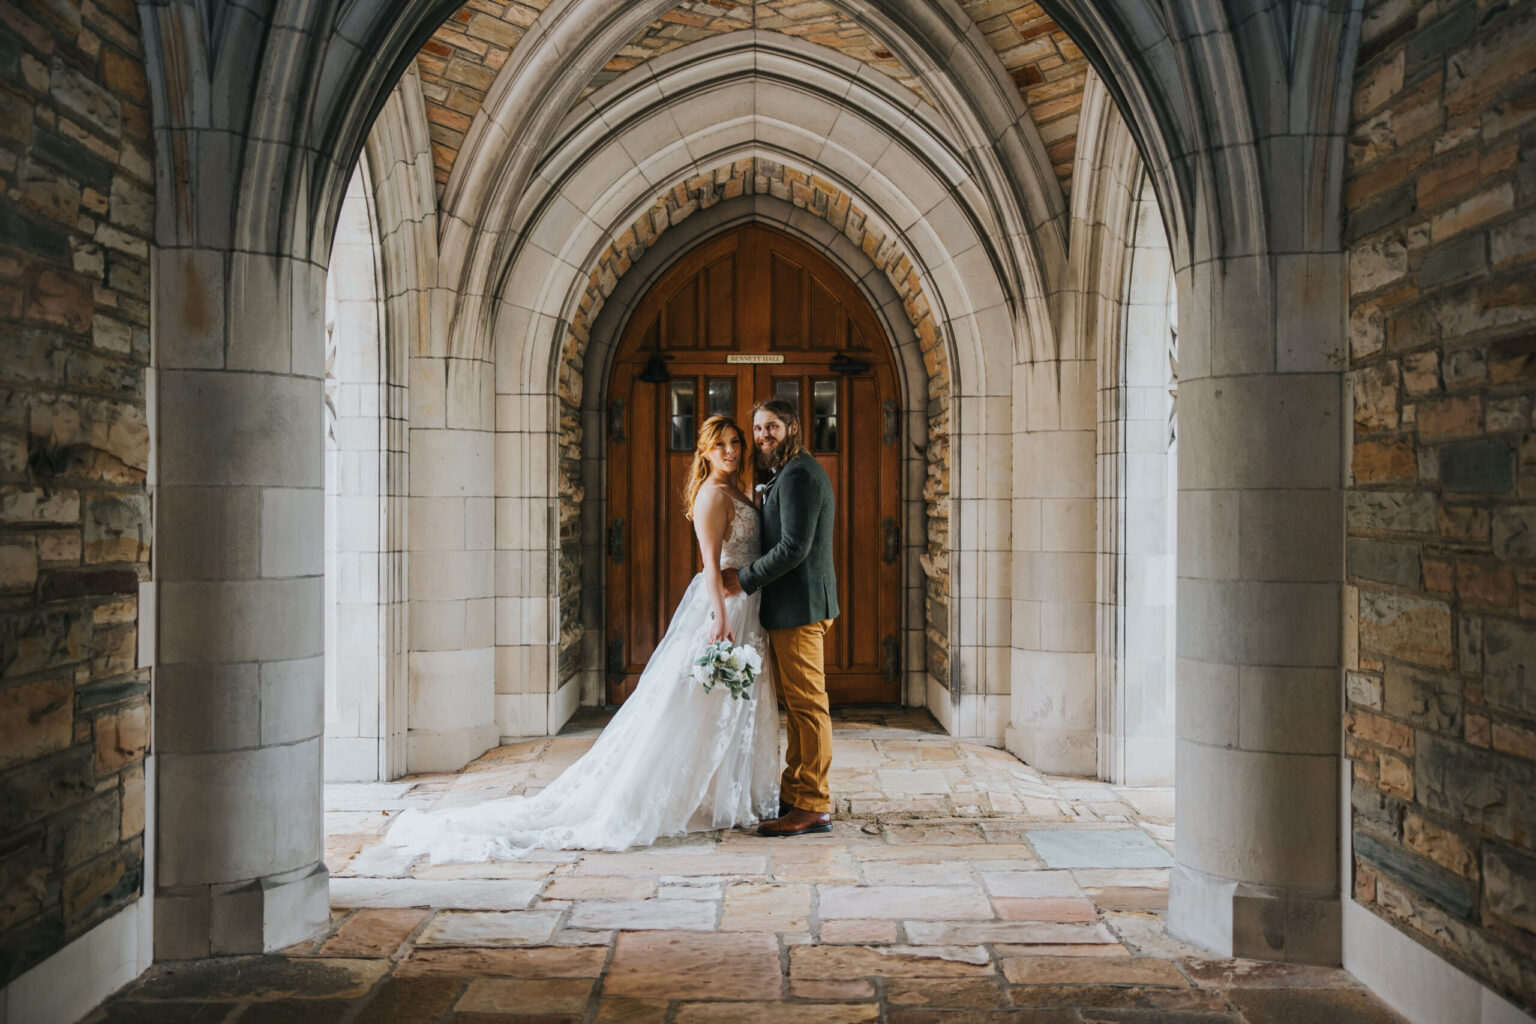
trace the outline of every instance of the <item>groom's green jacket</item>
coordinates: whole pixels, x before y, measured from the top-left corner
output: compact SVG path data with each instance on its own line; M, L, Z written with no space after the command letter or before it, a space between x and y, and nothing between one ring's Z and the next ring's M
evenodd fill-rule
M791 628L833 618L839 614L832 545L834 498L829 478L812 454L804 451L790 460L775 476L766 491L761 517L764 554L750 565L739 569L738 580L747 594L762 590L760 615L764 627L771 630Z

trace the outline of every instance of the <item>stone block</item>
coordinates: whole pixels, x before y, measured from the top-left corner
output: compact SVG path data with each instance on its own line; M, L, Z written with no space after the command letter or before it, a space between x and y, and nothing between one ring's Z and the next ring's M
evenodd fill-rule
M247 662L237 664L187 665L162 665L157 672L156 719L157 745L162 752L191 753L252 747L259 744L261 716L257 663Z
M64 876L61 896L66 922L78 926L108 909L120 906L139 895L143 888L144 874L142 846L136 842L121 846L109 853L88 862Z
M1476 906L1476 887L1470 880L1450 872L1429 861L1411 853L1399 844L1381 838L1370 832L1358 831L1353 834L1353 848L1355 856L1375 866L1382 873L1432 900L1458 917L1467 918Z
M1335 668L1299 668L1244 666L1241 670L1240 698L1238 717L1238 744L1242 749L1301 754L1328 754L1337 750L1339 722L1336 710L1338 672Z
M1397 835L1403 816L1403 804L1376 788L1356 781L1351 788L1350 803L1356 825L1363 823L1385 835Z
M1350 671L1346 675L1346 697L1350 703L1381 710L1383 701L1383 683L1381 678L1372 674Z
M277 745L315 738L322 733L324 726L324 699L325 693L323 659L317 657L288 661L271 661L260 665L260 732L262 745Z
M1536 934L1536 858L1492 844L1484 846L1482 862L1483 874L1483 911L1526 932Z
M1367 205L1352 209L1348 212L1345 233L1345 241L1352 243L1400 223L1416 210L1415 186L1413 182L1408 181L1376 197Z
M48 823L50 853L55 864L74 867L117 846L119 841L121 804L119 792L114 787L51 818Z
M1425 807L1458 821L1506 839L1527 835L1536 823L1536 764L1477 748L1430 733L1421 733L1415 760L1416 795Z
M55 56L50 63L50 99L61 109L97 128L105 137L114 138L121 134L123 125L121 101L101 85L87 77Z
M1536 335L1496 342L1490 345L1488 357L1490 382L1495 385L1518 383L1536 379Z
M1536 714L1536 624L1489 617L1484 620L1483 639L1483 652L1486 669L1483 681L1485 699L1491 704L1528 715Z
M1361 591L1359 604L1360 641L1363 648L1388 654L1416 664L1440 668L1452 668L1454 658L1450 607L1441 602L1410 597L1406 595Z
M68 677L23 683L0 690L0 768L27 761L61 750L70 745L73 734L73 687Z
M1241 494L1239 523L1241 578L1252 581L1321 582L1338 580L1340 573L1338 539L1342 529L1339 493L1334 489L1245 492Z
M268 488L261 491L261 575L271 577L316 576L323 572L325 554L324 491L319 487L306 489Z
M1448 353L1445 358L1443 368L1443 377L1448 387L1464 387L1485 382L1488 377L1488 366L1486 354L1479 348L1463 348Z
M1351 250L1349 263L1351 296L1358 295L1379 289L1400 279L1406 275L1408 266L1407 248L1397 238L1382 241L1355 247Z
M160 482L169 485L205 486L220 485L314 488L322 487L322 448L314 422L322 403L321 383L314 379L252 373L235 374L216 371L167 371L160 374Z
M1355 539L1347 541L1346 565L1348 574L1362 579L1388 583L1410 588L1418 588L1421 580L1418 545Z
M1364 434L1378 433L1396 429L1399 421L1398 401L1399 365L1396 361L1385 361L1353 371L1350 376L1353 397L1355 431Z
M222 883L306 870L320 861L322 849L322 820L320 740L316 739L278 747L261 747L229 752L183 755L157 754L159 781L157 804L168 819L182 823L176 834L162 838L158 854L160 885L170 886Z
M1182 737L1178 740L1176 774L1180 782L1176 825L1184 836L1227 837L1222 842L1182 842L1175 851L1179 866L1205 875L1263 885L1328 887L1336 883L1337 865L1334 857L1338 799L1338 764L1337 757L1230 750L1195 744ZM1251 809L1260 801L1268 810L1256 820Z
M38 613L24 613L0 620L0 662L6 677L18 677L78 663L88 656L93 627L89 614L79 609L60 609Z
M1401 360L1402 368L1402 382L1405 393L1413 397L1420 397L1437 392L1441 388L1440 375L1440 353L1436 350L1431 350L1405 354Z
M1482 432L1482 399L1474 395L1442 398L1424 401L1418 405L1415 419L1421 439L1430 440L1474 436ZM1442 450L1441 456L1442 466L1446 455Z
M1383 708L1387 714L1411 723L1416 726L1455 735L1461 729L1463 705L1461 681L1457 677L1441 675L1393 663L1387 666L1383 687Z
M1433 533L1436 528L1436 503L1433 495L1426 492L1404 491L1374 491L1351 490L1346 496L1346 519L1351 532L1358 531L1412 533Z
M58 753L33 759L13 767L0 777L0 814L18 830L84 798L94 791L95 775L92 749L89 744L78 743Z
M1376 483L1409 482L1417 479L1418 469L1413 443L1409 438L1397 437L1377 441L1355 442L1351 454L1351 475L1356 483Z
M251 580L224 582L161 582L160 659L161 664L238 662L267 659L288 660L320 655L322 642L322 581L317 576L293 579Z
M1486 235L1477 234L1457 239L1434 247L1424 254L1420 267L1418 278L1420 287L1426 290L1441 285L1478 276L1485 272L1488 262Z
M149 746L149 718L147 705L141 704L95 718L93 729L96 758L96 768L99 774L109 773L142 759Z
M90 563L115 562L137 563L148 560L150 515L148 497L140 495L124 495L91 499L86 503L83 520L83 557Z
M1475 880L1478 876L1478 858L1476 842L1473 838L1435 824L1417 813L1409 812L1403 821L1403 842L1415 852L1459 876Z

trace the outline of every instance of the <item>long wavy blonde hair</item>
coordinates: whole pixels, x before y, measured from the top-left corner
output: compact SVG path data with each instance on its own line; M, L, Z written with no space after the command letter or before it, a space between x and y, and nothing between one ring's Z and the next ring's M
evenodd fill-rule
M727 430L735 431L742 448L735 481L739 486L747 461L747 438L733 418L725 415L714 415L706 419L700 428L693 458L683 492L684 516L691 521L693 517L693 504L698 492L711 473L711 466L706 456Z

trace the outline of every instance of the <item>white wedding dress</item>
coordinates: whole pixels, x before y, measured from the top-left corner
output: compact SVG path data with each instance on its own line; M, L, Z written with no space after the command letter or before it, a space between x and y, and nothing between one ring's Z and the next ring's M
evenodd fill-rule
M694 577L632 693L588 752L539 793L529 797L511 796L439 811L406 810L383 837L386 844L428 854L435 863L515 858L533 849L621 850L650 844L660 837L740 826L776 816L779 784L778 715L765 634L759 618L760 594L727 596L724 603L737 644L752 644L764 658L750 699L734 699L723 685L707 693L689 674L708 637L711 606L702 572ZM721 569L741 568L759 556L761 546L758 511L738 500L722 546Z

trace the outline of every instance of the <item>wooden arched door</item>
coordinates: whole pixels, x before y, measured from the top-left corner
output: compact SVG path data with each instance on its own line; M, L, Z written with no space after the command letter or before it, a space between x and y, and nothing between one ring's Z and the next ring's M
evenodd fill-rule
M681 495L699 424L716 412L732 413L750 437L749 410L761 398L779 395L797 403L807 444L829 474L836 496L835 555L841 613L827 639L828 691L833 704L900 702L901 570L898 399L889 343L862 294L824 255L784 233L754 224L715 237L680 258L643 297L625 328L610 375L608 419L606 669L608 701L619 704L629 695L700 562L690 523L683 517ZM640 376L659 354L669 379L649 382Z

